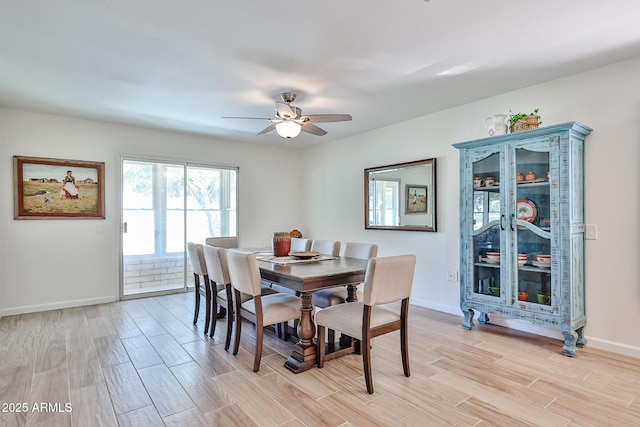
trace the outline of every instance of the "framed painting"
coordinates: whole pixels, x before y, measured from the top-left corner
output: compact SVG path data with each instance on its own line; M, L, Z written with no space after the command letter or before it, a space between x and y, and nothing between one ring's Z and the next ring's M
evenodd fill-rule
M14 156L14 219L76 218L104 219L104 162L98 162L31 157Z
M411 214L418 213L423 214L427 213L427 194L428 186L424 185L415 185L407 184L405 198L406 196L406 214Z

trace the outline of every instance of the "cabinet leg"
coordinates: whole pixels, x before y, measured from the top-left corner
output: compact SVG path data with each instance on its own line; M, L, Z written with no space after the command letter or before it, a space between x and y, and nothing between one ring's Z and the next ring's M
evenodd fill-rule
M474 324L473 322L474 312L472 309L466 309L468 310L463 310L464 318L462 325L463 329L469 330L473 328Z
M487 313L481 312L479 317L478 319L480 323L485 324L489 322L490 321L489 317Z
M562 353L563 355L571 357L575 355L577 351L576 347L576 343L578 335L575 331L562 331L565 341L564 345L562 349Z
M577 338L576 346L580 348L581 348L585 346L587 341L586 340L584 337L584 327L581 327L576 330L576 332L578 337Z

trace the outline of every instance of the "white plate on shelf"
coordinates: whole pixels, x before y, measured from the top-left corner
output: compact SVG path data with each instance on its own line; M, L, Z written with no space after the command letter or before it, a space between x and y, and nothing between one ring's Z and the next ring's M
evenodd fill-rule
M490 260L487 258L481 258L482 261L492 264L495 264L500 262L500 261L499 257L497 260Z
M545 263L547 262L532 261L532 264L537 267L544 268L550 268L551 264L551 262Z

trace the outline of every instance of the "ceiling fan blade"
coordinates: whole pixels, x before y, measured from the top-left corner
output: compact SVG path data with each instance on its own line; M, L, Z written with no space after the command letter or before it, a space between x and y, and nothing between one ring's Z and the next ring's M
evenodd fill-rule
M307 115L302 117L301 119L306 119L306 121L316 123L329 122L352 121L352 116L348 114L313 114L311 115Z
M301 130L308 133L319 136L323 136L327 133L326 131L308 122L306 122L302 124Z
M289 118L294 119L292 118L297 118L297 114L296 113L289 104L284 102L276 101L276 107L277 115L281 118Z
M264 129L256 135L260 135L265 134L274 130L276 126L277 125L273 124Z
M271 120L268 118L250 117L239 117L225 116L220 118L227 119L249 119L266 120Z

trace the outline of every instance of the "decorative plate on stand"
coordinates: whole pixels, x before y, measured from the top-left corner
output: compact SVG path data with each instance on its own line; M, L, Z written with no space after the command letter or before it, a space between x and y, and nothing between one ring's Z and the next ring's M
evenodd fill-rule
M537 209L535 204L531 200L527 199L518 199L516 207L516 215L517 219L518 219L532 223L537 216Z

